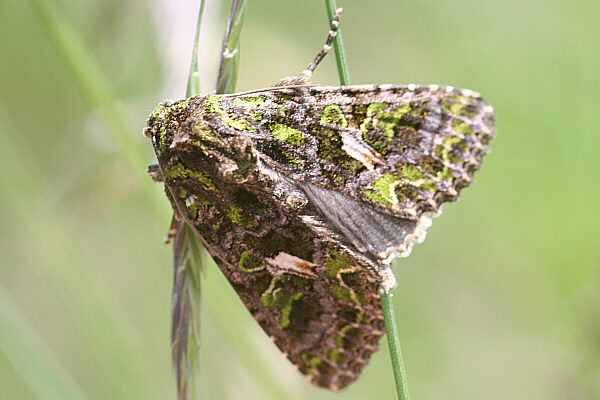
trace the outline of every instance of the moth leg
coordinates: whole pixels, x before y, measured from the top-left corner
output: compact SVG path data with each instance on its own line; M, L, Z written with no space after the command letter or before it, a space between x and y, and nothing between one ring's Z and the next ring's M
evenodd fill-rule
M176 235L177 234L179 218L175 212L173 214L169 230L166 237L164 239L165 244L169 244ZM148 166L147 173L153 181L158 182L164 182L164 177L160 168L159 164L152 164Z
M153 181L158 182L164 182L164 178L161 170L158 164L150 164L148 167L147 173L151 178Z
M178 230L179 217L178 217L176 213L173 213L173 214L169 230L167 235L164 239L165 244L170 244L170 243L176 235Z
M274 87L287 86L304 85L309 84L313 72L331 49L332 44L336 36L339 25L339 20L343 10L342 8L337 8L334 17L332 20L328 36L322 48L312 61L307 66L300 74L293 76L284 78L275 84Z

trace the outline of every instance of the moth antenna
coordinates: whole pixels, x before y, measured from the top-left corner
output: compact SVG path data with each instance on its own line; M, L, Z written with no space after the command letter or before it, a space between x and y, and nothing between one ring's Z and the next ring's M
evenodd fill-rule
M323 59L331 49L332 44L336 36L339 25L339 20L343 9L338 7L335 12L326 41L323 47L317 55L300 74L293 76L284 78L274 85L276 87L286 86L303 85L309 84L312 76L312 73L317 66Z
M339 20L343 11L342 7L335 10L335 14L331 22L330 29L328 33L328 36L323 47L312 61L308 65L300 75L312 75L312 73L318 65L324 58L331 49L332 44L336 36L339 25Z

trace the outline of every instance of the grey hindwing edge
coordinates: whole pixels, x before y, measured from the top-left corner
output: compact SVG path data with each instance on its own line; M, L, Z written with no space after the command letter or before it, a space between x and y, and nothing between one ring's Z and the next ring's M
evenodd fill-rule
M425 231L431 223L431 218L440 213L425 213L417 218L405 218L392 215L376 210L369 205L332 190L319 187L309 183L296 182L305 193L310 202L321 212L322 216L330 223L351 243L361 252L367 252L374 256L380 264L386 264L396 257L404 257L409 255L413 245L422 241L425 237Z

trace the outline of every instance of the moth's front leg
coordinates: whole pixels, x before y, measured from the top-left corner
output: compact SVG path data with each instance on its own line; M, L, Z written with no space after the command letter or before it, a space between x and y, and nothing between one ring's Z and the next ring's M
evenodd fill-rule
M167 235L164 239L165 244L170 244L173 239L177 234L181 226L180 225L181 218L174 212L172 218L169 230Z
M159 165L157 164L150 164L148 167L147 173L151 178L154 182L164 182L164 177Z

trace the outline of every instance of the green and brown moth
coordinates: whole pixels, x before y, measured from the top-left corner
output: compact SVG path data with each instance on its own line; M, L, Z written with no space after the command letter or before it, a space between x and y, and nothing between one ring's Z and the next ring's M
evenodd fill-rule
M309 84L310 75L329 50L338 25L338 11L324 48L300 75L284 79L271 88L227 95L206 95L162 104L150 115L145 133L152 141L159 164L150 168L154 178L163 182L176 216L195 232L256 320L291 362L316 385L339 391L358 378L385 330L379 297L380 290L391 290L396 282L390 266L393 258L408 256L414 244L422 241L433 217L439 215L443 203L456 200L460 190L470 184L494 134L494 110L476 92L436 85L375 85L329 86Z

